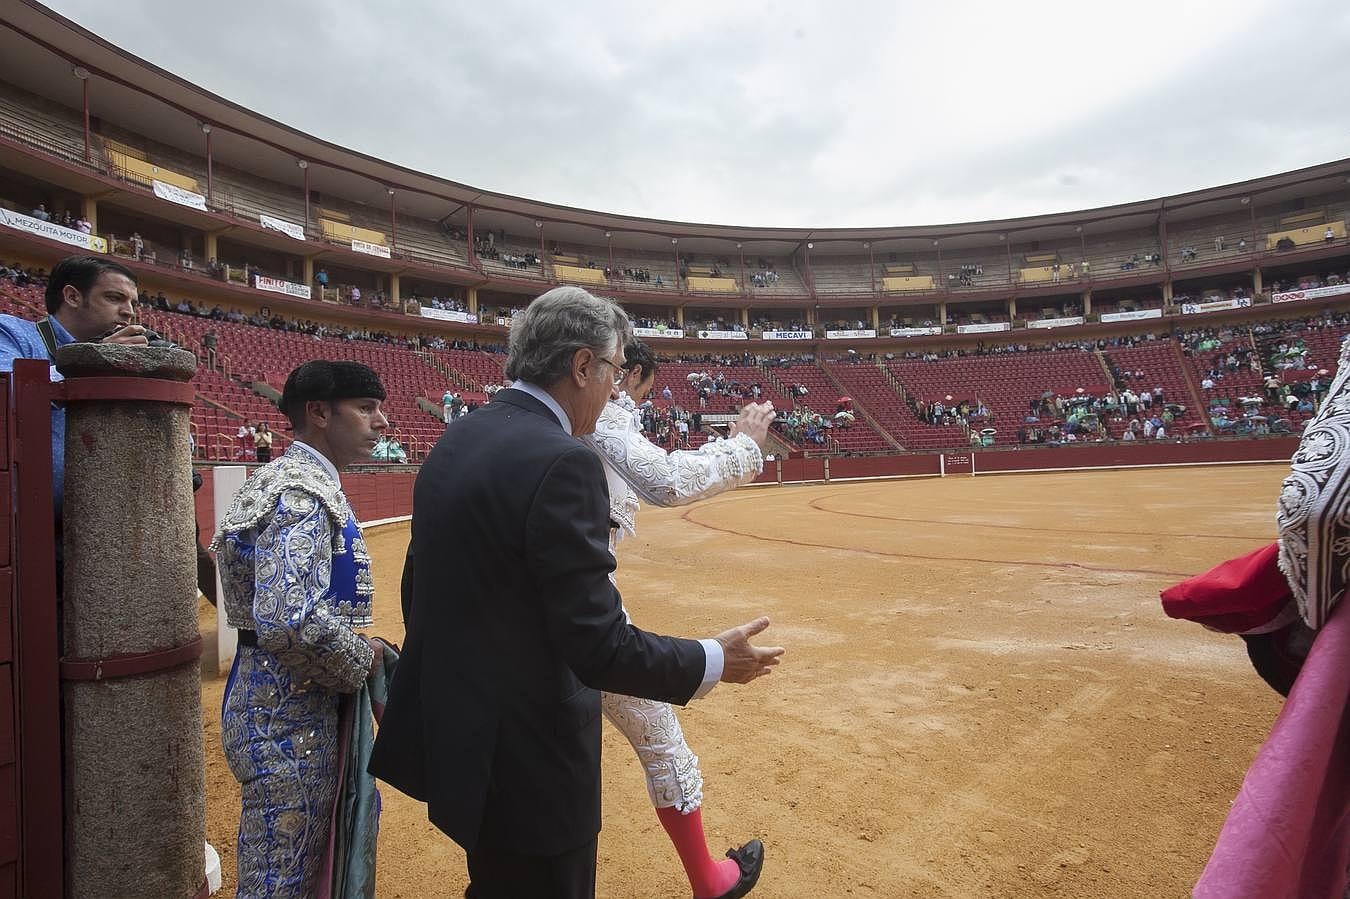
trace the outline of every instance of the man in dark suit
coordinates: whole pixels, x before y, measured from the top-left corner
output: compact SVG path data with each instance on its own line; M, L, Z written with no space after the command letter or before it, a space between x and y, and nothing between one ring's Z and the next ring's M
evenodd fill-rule
M783 649L751 646L749 638L769 625L765 617L703 641L653 636L630 625L608 576L616 564L608 548L608 490L599 457L577 437L590 433L623 372L622 350L631 331L622 308L577 288L560 286L537 299L513 322L507 372L516 382L490 404L449 427L424 464L415 485L412 536L402 584L407 640L374 750L370 772L428 805L429 820L467 850L471 899L585 899L594 895L596 839L600 826L600 689L684 705L722 681L745 683L772 670ZM743 880L718 899L743 896L754 884L760 859L745 859Z

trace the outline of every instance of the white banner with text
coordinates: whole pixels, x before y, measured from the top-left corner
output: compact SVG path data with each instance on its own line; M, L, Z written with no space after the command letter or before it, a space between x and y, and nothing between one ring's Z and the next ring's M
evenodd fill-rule
M722 340L743 340L748 339L746 333L742 331L715 331L701 330L697 332L699 339Z
M1346 293L1350 293L1350 284L1340 284L1302 290L1274 293L1271 297L1273 303L1282 303L1337 295Z
M387 259L391 258L391 252L389 248L382 245L372 243L353 238L351 245L352 251Z
M939 326L928 326L924 327L905 327L891 328L889 334L893 337L906 337L939 335L943 333L943 329Z
M670 338L684 338L685 334L684 330L676 328L646 328L636 327L632 330L635 336L643 338L653 338L657 339Z
M826 331L826 339L857 339L874 338L878 335L875 329L847 329L845 330L838 330Z
M274 230L285 234L297 240L304 241L305 237L304 230L300 225L259 213L261 226L265 229Z
M1161 318L1163 313L1161 308L1105 313L1100 314L1100 322L1117 322Z
M1065 317L1031 320L1027 322L1029 328L1042 328L1044 329L1078 325L1084 324L1086 319L1082 316L1073 316L1071 317Z
M986 333L1006 331L1011 330L1011 323L1007 322L987 322L962 325L958 325L957 332L962 334L973 333Z
M36 236L104 254L108 251L107 241L103 238L2 208L0 208L0 224Z
M427 306L420 306L420 316L440 320L461 323L474 324L478 323L478 315L470 313L454 310L439 309Z
M1250 307L1251 303L1250 298L1243 297L1239 298L1196 303L1184 303L1181 308L1183 314L1196 314Z
M312 299L312 289L307 285L298 284L268 277L259 275L255 277L254 286L260 290L285 294L291 296L306 299Z
M809 331L790 331L777 330L761 332L763 339L778 340L809 340L813 338L813 333Z
M206 200L204 196L174 185L157 180L152 181L154 194L162 199L202 211L207 211Z

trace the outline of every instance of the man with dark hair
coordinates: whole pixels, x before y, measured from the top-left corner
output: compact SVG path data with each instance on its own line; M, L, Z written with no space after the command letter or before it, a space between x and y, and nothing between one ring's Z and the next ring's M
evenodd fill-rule
M92 256L72 256L61 261L52 271L45 292L46 317L35 323L9 315L0 315L0 371L12 372L15 359L49 360L51 381L63 380L54 363L56 350L61 346L77 342L102 342L144 347L148 343L145 328L133 323L138 290L135 275L121 264L107 258ZM54 496L59 526L63 491L65 419L64 408L54 407L52 413L52 445Z
M313 360L294 370L285 383L281 403L297 438L282 456L259 469L237 493L212 545L219 557L221 598L229 626L239 628L239 649L225 690L221 733L226 760L243 789L238 846L238 896L301 899L319 895L331 817L338 788L339 719L344 699L358 690L380 659L378 645L355 631L370 626L373 589L368 552L338 477L341 468L366 459L388 424L380 405L386 395L376 373L360 363Z

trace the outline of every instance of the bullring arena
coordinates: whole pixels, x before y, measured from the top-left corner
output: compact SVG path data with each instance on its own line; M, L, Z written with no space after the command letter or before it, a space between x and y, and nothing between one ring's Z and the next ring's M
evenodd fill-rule
M1163 615L1160 590L1275 540L1275 501L1305 427L1325 411L1350 325L1350 158L1170 195L996 220L858 228L722 226L597 211L481 189L383 160L298 130L141 59L33 0L13 0L0 14L0 339L45 317L50 270L74 253L117 262L138 284L133 317L162 340L152 352L179 359L181 381L74 368L61 386L32 347L0 375L0 618L0 791L0 899L201 899L203 757L205 840L220 853L221 896L234 895L241 791L221 750L221 702L235 634L189 585L192 515L205 545L230 494L215 488L257 471L268 426L278 456L293 442L278 403L289 371L316 357L364 363L387 390L388 438L342 474L342 488L366 534L375 570L375 635L403 642L399 591L416 475L438 439L502 389L512 323L537 295L566 284L616 300L661 364L640 416L645 438L670 451L721 439L746 403L771 400L779 414L764 441L765 469L753 485L689 506L641 511L637 536L620 544L618 583L636 622L655 632L707 637L763 614L773 620L764 642L788 647L783 666L750 686L721 686L680 713L707 780L705 822L714 851L762 837L768 856L754 897L1171 899L1194 888L1252 762L1285 704L1254 672L1240 639ZM689 896L690 888L625 738L605 726L598 895L615 899ZM397 899L464 895L465 857L411 799L384 785L376 893ZM50 440L54 409L91 410L97 426L51 450L68 461L95 446L116 462L65 481L66 491L116 523L95 533L66 508L67 570L82 587L57 600ZM118 718L112 696L149 701L156 713ZM129 419L142 431L101 439Z
M641 535L621 547L620 586L637 622L658 632L703 635L764 612L774 620L769 635L790 650L782 668L751 687L720 687L680 716L708 780L706 816L713 845L762 836L768 849L765 873L755 897L1182 897L1197 877L1244 773L1279 709L1278 698L1252 673L1240 640L1163 617L1157 591L1183 577L1272 540L1274 499L1287 465L1236 466L960 477L753 488L683 509L645 510ZM648 804L639 768L626 741L606 725L599 895L622 899L683 895L684 882ZM379 896L453 896L465 885L461 851L427 824L423 807L385 786L379 850ZM217 745L222 678L203 682L208 769L208 837L222 852L228 887L239 794ZM377 586L376 633L401 639L398 587L408 530L397 523L377 529L371 539Z

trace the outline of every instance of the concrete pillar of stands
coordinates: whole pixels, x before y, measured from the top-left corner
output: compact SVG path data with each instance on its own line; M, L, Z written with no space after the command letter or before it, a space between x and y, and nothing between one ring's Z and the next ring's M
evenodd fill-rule
M1173 287L1172 282L1170 280L1163 282L1162 289L1162 295L1164 307L1170 307L1173 297Z
M1263 292L1263 278L1261 269L1258 267L1253 269L1252 275L1253 279L1253 290L1254 294L1259 294Z
M478 314L478 289L475 287L469 287L466 292L467 296L467 311L471 314Z
M679 329L684 329L684 311L683 307L677 307L675 311L676 313L676 322Z
M1083 315L1086 317L1092 314L1092 291L1089 289L1084 291L1081 298L1082 302Z
M217 237L215 233L209 232L204 233L204 249L205 255L208 261L214 258L219 260Z
M879 306L873 305L870 309L871 328L880 332L880 325Z
M396 273L391 273L389 277L389 298L395 304L401 303L400 282L400 276Z
M945 302L940 302L938 305L939 324L943 326L947 325L947 306Z
M749 315L749 307L742 307L740 310L740 320L742 327L748 331L750 322Z
M1008 312L1010 322L1015 322L1017 317L1017 302L1015 297L1011 297L1008 302Z
M96 197L90 196L82 196L82 217L90 223L92 233L98 234L98 202Z
M204 879L205 791L193 501L188 443L191 391L181 405L171 394L191 378L197 365L191 353L178 349L76 343L59 349L55 359L68 391L111 396L67 401L64 497L63 679L65 835L65 898L82 899L117 896L127 899L185 899L196 895ZM169 655L139 666L124 657L155 653ZM124 382L109 390L109 377Z
M302 283L311 286L315 284L315 273L314 260L313 256L303 256ZM320 295L319 299L323 299Z

